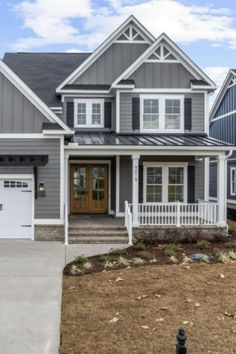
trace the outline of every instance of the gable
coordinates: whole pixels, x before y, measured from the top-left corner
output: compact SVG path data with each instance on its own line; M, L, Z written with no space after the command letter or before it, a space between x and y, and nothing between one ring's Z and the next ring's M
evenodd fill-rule
M173 71L176 76L178 76L182 74L190 80L202 81L207 84L205 88L212 91L216 89L215 85L206 74L183 53L177 46L174 42L170 40L168 36L163 33L153 44L149 46L145 52L127 69L112 83L112 87L116 87L121 80L132 79L137 75L139 77L143 75L143 72L146 72L148 76L155 75L155 71L160 73L161 69L160 64L163 65L163 68L167 75L167 71L165 68L169 68L170 71ZM190 83L186 86L185 82L184 87L190 87ZM148 64L153 64L150 68ZM162 64L171 64L170 66ZM135 82L136 86L138 84Z
M149 44L143 43L130 43L128 40L127 43L121 43L117 42L112 44L87 70L76 80L75 79L74 84L110 84L142 54L147 48Z
M4 75L0 73L0 133L8 134L11 133L42 133L42 124L48 121L44 115L18 90Z
M87 83L92 81L97 80L94 76L96 76L95 69L99 70L100 66L102 67L102 72L108 70L108 81L105 81L104 75L102 78L102 83L108 84L110 82L114 81L115 77L112 73L116 66L115 64L119 65L119 70L116 71L120 73L124 70L142 53L154 42L155 38L134 16L130 16L127 20L122 23L91 55L87 60L86 60L63 81L57 88L56 92L60 93L66 85L69 85L77 83L81 83L81 80ZM110 64L106 69L105 63ZM95 64L96 60L99 63ZM88 73L85 72L89 69ZM107 50L111 47L111 50ZM108 58L110 54L110 60ZM92 65L93 67L89 70ZM84 73L85 75L81 78ZM123 46L118 46L119 44Z

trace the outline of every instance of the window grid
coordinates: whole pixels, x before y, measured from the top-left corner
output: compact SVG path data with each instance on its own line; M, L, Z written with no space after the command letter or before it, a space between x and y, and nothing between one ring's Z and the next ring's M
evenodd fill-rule
M232 195L236 195L236 169L235 167L231 167L230 172L230 194Z
M104 123L103 124L104 118L103 116L104 112L104 100L94 100L79 99L75 100L75 111L74 126L77 127L98 127L102 128Z

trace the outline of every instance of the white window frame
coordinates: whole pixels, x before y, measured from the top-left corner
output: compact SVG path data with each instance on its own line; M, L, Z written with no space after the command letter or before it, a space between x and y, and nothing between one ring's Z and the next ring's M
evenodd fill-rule
M77 128L104 128L104 99L94 99L80 98L74 100L74 127ZM100 104L101 106L101 124L93 125L92 122L92 104ZM86 124L82 125L77 123L78 119L78 105L79 103L83 103L86 104Z
M231 196L235 196L236 194L236 167L231 167L230 170L230 194ZM234 173L234 180L235 180L233 183L233 171ZM232 185L235 184L235 186Z
M169 203L168 200L168 184L169 186L168 169L171 167L182 167L184 170L184 195L183 202L187 204L187 190L188 182L187 169L188 163L178 163L162 162L164 163L156 162L144 162L143 165L144 169L143 178L143 199L144 203L147 203L146 186L147 188L147 168L150 167L161 167L162 169L162 203L164 204ZM160 204L155 202L152 204Z
M148 133L146 132L153 133L184 133L184 96L182 95L156 95L142 94L144 95L140 95L140 132L143 133ZM159 129L145 129L144 126L143 118L144 112L144 99L158 99L159 101ZM178 129L166 129L165 126L165 101L168 99L176 99L180 100L180 128Z

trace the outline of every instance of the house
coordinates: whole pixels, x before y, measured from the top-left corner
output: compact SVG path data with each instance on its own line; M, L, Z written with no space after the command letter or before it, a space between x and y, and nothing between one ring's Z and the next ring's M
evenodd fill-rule
M236 69L230 69L214 102L210 114L210 136L232 144L236 146ZM228 154L227 165L227 203L229 216L235 218L236 200L236 153L234 152ZM217 200L217 169L216 162L213 158L210 162L210 194L211 200Z
M118 220L125 224L131 244L132 233L152 227L156 233L170 228L214 234L218 232L225 233L226 227L225 204L225 152L234 147L209 136L208 96L217 88L212 81L165 33L156 38L132 15L123 23L92 53L6 53L0 65L0 211L0 238L26 238L38 240L65 239L65 243L69 242L72 225L80 226L81 215L111 215L110 224ZM209 202L209 158L216 158L218 169L218 189L220 193L216 202Z

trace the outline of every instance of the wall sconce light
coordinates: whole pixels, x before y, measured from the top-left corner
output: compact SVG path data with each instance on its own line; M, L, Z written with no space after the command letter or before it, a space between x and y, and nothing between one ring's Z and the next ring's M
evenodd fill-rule
M46 195L46 191L45 184L42 182L39 183L38 191L38 195L41 197L47 196Z

